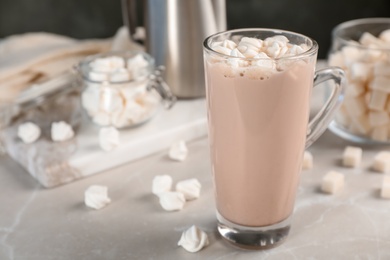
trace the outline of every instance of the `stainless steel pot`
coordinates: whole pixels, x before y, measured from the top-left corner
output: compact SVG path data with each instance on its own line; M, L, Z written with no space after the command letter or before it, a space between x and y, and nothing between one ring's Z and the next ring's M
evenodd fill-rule
M152 55L155 59L157 67L161 65L165 67L164 79L170 87L174 95L180 98L190 98L201 97L205 95L205 90L203 64L202 45L203 40L208 36L217 32L226 30L226 7L225 0L143 0L144 6L143 5L144 16L144 24L146 32L146 39L145 43L146 51ZM123 16L125 24L128 26L131 37L135 34L135 30L137 26L136 0L122 0Z

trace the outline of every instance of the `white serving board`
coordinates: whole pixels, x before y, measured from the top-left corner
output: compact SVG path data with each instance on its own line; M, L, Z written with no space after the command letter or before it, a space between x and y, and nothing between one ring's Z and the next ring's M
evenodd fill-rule
M79 171L80 175L85 176L92 175L132 161L152 154L165 149L168 150L172 143L179 140L189 141L207 135L207 116L205 99L190 100L178 101L172 109L168 110L163 109L149 121L138 127L126 129L120 131L120 144L115 150L108 152L102 150L99 146L99 141L98 136L100 127L90 123L83 123L77 135L77 151L69 159L68 164Z

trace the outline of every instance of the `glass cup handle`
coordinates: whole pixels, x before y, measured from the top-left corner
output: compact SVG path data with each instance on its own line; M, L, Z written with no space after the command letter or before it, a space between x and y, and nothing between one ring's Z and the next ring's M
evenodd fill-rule
M332 119L334 114L341 104L343 100L344 96L345 82L345 75L343 70L339 68L335 67L331 67L319 70L315 72L314 81L314 87L326 81L330 80L335 81L330 96L323 107L321 109L309 123L306 141L306 148L308 148L313 142L317 140L326 129Z

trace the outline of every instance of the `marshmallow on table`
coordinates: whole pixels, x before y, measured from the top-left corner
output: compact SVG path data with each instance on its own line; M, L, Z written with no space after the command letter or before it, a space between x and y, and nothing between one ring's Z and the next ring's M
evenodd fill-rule
M347 146L344 151L343 156L343 165L347 167L355 167L359 166L362 158L362 149L358 147L348 146Z
M27 144L35 142L40 137L41 133L41 129L35 124L31 122L27 122L20 125L19 124L17 136L25 143Z
M313 168L313 156L309 151L305 151L304 154L302 166L303 169L306 170Z
M321 189L323 192L333 194L338 192L343 189L344 183L344 175L341 173L334 171L329 171L323 178L322 180Z
M373 164L372 166L373 170L377 171L378 172L389 172L390 170L390 152L386 151L380 151L374 158Z
M104 207L111 202L111 199L108 197L107 192L107 187L98 185L92 185L85 191L84 198L86 206L87 206L94 209L100 209Z
M201 184L197 179L194 178L190 179L181 181L176 184L176 191L181 192L184 196L187 201L190 200L192 200L198 198L200 195L201 188Z
M102 150L103 149L105 151L111 151L116 148L119 144L120 140L120 136L118 131L116 128L112 127L103 127L105 128L101 128L99 132L99 144Z
M57 141L59 142L68 140L74 137L74 132L71 126L65 122L63 121L59 121L61 122L53 122L51 128L51 137L53 141Z
M188 229L183 232L181 237L178 243L178 246L182 246L187 251L192 253L200 251L203 248L209 244L209 242L207 234L203 231L198 228L194 225Z
M390 199L390 176L385 176L383 179L381 190L381 197L386 199Z
M159 176L155 176L152 183L152 192L153 194L158 195L164 192L167 192L171 190L172 184L172 177L168 175L157 175Z
M169 157L173 160L179 161L183 161L186 159L188 152L188 150L185 142L183 141L178 141L180 142L173 143L170 148L169 153Z
M185 199L184 195L180 192L175 192L170 191L166 192L163 192L158 194L159 198L159 201L162 208L167 211L177 211L183 209L186 200Z

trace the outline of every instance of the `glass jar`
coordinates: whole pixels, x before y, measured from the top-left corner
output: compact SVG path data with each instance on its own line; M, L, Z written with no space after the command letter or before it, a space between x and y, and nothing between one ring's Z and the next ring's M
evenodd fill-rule
M342 106L337 113L335 119L329 127L331 131L348 140L356 142L371 143L375 144L380 143L390 144L390 100L389 96L390 92L390 18L365 18L346 22L335 27L332 33L332 47L328 58L329 65L341 67L345 70L347 79L347 85Z
M154 59L146 53L137 51L127 51L125 52L112 52L91 56L81 61L77 68L83 83L83 89L81 97L81 102L82 106L89 117L94 123L100 126L113 126L117 128L122 128L136 126L141 124L147 121L155 115L163 102L166 108L171 108L176 99L171 93L168 87L161 77L161 68L155 68Z

